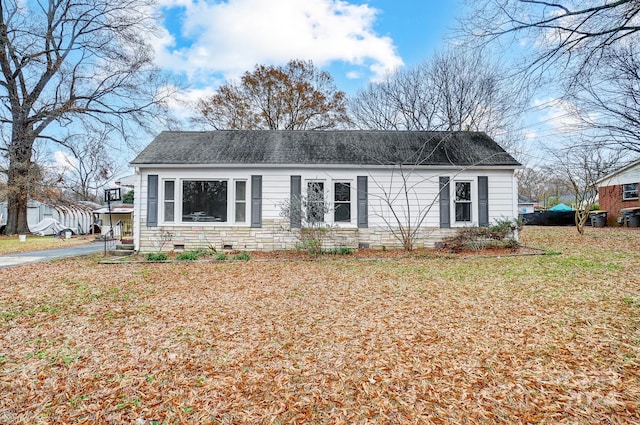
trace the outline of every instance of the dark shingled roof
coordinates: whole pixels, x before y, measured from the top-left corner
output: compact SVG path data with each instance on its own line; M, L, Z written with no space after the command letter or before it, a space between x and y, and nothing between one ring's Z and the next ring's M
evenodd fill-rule
M401 131L303 131L228 130L230 131L178 132L165 131L160 134L132 161L132 165L139 166L159 164L193 165L282 164L377 165L396 165L469 166L473 165L494 166L520 166L518 162L483 132L435 132Z

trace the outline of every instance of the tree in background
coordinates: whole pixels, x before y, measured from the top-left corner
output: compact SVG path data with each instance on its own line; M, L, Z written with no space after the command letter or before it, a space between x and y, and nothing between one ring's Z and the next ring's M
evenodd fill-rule
M152 63L152 49L145 38L147 33L154 30L154 17L150 14L153 2L149 0L44 0L21 2L3 0L0 4L0 123L8 135L5 146L1 148L8 159L7 179L8 187L8 218L5 232L9 234L27 232L27 201L31 174L34 143L38 139L60 142L55 132L63 128L70 132L79 120L92 121L126 134L129 124L143 124L145 120L153 121L155 116L148 114L154 107L162 104L163 98L158 89L164 83Z
M60 180L64 189L71 194L75 200L97 202L101 199L100 192L119 170L116 164L110 156L108 146L108 133L96 131L88 134L70 136L64 141L64 145L72 155L65 157L63 167L60 174Z
M518 97L517 92L506 77L506 72L494 63L490 62L482 50L475 51L459 49L436 54L433 59L413 68L396 72L381 82L371 84L350 99L349 110L353 124L360 129L439 131L485 131L514 154L518 151L517 140L510 132L519 118L523 103Z
M122 197L122 203L125 204L133 204L135 195L134 190L129 190L125 192Z
M586 224L589 218L591 208L596 204L598 197L597 181L619 167L622 156L622 150L612 150L605 146L595 146L591 143L582 142L565 149L555 149L549 153L555 157L554 169L558 178L569 182L572 193L575 197L575 221L577 230L582 236Z
M600 144L617 145L629 150L640 153L640 52L635 45L627 45L619 48L610 50L603 54L603 60L599 61L599 66L588 73L583 74L573 83L568 92L567 98L576 106L575 113L580 118L583 129L594 132Z
M637 0L595 1L586 2L531 0L474 0L469 2L471 11L466 19L462 20L461 30L463 34L485 42L499 41L516 42L522 47L526 46L532 49L531 55L524 65L531 76L540 75L559 65L563 77L571 80L597 66L610 50L622 45L629 45L635 41L640 29L637 19L640 14L640 4Z
M547 173L532 167L526 167L515 171L518 182L518 194L535 201L541 202L545 200L547 189Z
M195 104L196 114L194 121L217 130L228 129L312 130L319 130L339 127L347 123L346 100L344 92L337 90L330 74L315 67L311 61L292 60L285 66L273 66L257 65L253 71L245 73L239 82L229 81L222 85L213 96L201 99Z
M471 8L469 16L462 21L461 32L473 44L517 44L518 50L524 51L526 56L521 64L522 89L534 90L540 87L558 89L566 100L574 102L578 108L573 112L582 120L583 126L577 130L587 131L600 144L606 141L640 153L640 103L640 76L636 46L640 40L640 4L637 0L595 1L586 2L530 0L474 0L468 2Z

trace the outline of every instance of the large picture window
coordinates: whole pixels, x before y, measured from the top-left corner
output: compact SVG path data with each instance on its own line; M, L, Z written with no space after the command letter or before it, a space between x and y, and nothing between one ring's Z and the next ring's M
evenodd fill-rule
M351 190L350 183L346 182L334 182L334 222L351 222L351 198L350 200Z
M455 218L456 222L471 222L471 182L455 182Z
M182 222L227 222L227 181L203 181L183 180L182 207Z
M623 187L623 200L629 200L638 199L639 195L638 188L638 183L634 183L632 184L624 184Z

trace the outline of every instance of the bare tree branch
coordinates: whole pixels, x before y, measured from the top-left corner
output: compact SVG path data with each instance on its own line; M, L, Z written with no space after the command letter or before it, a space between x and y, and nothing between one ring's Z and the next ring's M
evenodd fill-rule
M0 122L11 126L11 138L7 141L9 193L9 214L6 232L12 233L28 231L26 220L26 208L28 177L33 151L33 144L38 139L58 140L49 132L54 122L62 127L76 125L80 120L91 121L126 134L131 127L153 122L163 106L164 96L159 94L166 81L152 63L152 50L145 38L147 33L155 30L155 16L151 13L154 0L42 0L31 2L12 1L0 2L0 102L4 107L0 112Z

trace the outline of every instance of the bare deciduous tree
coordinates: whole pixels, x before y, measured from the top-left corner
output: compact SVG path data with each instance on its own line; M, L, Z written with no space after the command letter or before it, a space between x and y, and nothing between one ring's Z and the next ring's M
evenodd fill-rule
M332 211L335 206L332 206L326 196L324 185L318 182L312 182L308 185L306 193L293 197L292 199L286 200L280 204L280 216L289 220L290 226L290 230L297 228L297 235L299 242L297 249L303 250L314 256L321 254L327 239L330 238L332 228L325 221L325 216Z
M567 98L576 105L576 114L581 120L584 128L592 133L599 139L600 143L615 144L631 151L640 152L640 53L634 45L630 45L608 51L600 62L598 67L583 75L571 86Z
M471 9L468 17L463 20L461 30L463 34L484 41L517 41L520 46L529 46L534 50L533 55L525 64L529 73L543 73L555 65L561 65L564 77L573 78L591 65L596 65L603 55L613 47L626 43L632 43L640 30L638 19L640 12L640 4L637 0L595 1L585 2L533 0L475 0L469 2Z
M426 183L437 184L438 176L424 176L416 169L419 164L415 166L405 166L401 165L391 166L391 177L389 182L376 181L373 175L371 180L381 194L372 199L371 213L380 218L385 224L385 228L402 244L404 251L412 251L429 213L438 201L442 188L429 199L423 199L420 195L420 186ZM378 206L374 205L377 200Z
M0 2L0 97L2 104L0 111L0 124L10 130L3 150L8 158L8 221L6 230L9 234L28 231L27 220L27 190L32 160L34 142L38 139L57 141L55 128L73 127L75 120L97 121L102 125L119 129L125 134L129 123L143 123L150 108L161 104L162 99L159 95L160 74L152 65L152 50L145 38L154 29L153 0L41 0L24 2L12 0Z
M75 135L65 140L64 145L71 153L71 157L65 157L63 170L60 177L63 187L73 194L74 199L85 201L96 201L100 199L99 192L114 176L118 169L116 162L110 157L108 145L108 132L99 133Z
M347 122L345 93L337 90L330 74L315 67L311 61L292 60L285 66L273 66L257 65L253 71L245 73L239 82L228 82L222 85L213 96L200 99L195 106L197 114L193 120L215 129L316 130L335 128Z
M565 149L556 149L550 152L555 158L555 169L560 178L568 180L575 199L575 217L576 229L580 234L584 234L584 228L590 216L590 210L596 203L598 195L597 181L614 170L619 166L622 155L621 150L612 150L604 146L595 146L591 143L583 141Z
M556 89L566 101L575 103L574 115L583 121L583 127L578 129L584 137L588 135L601 144L607 139L609 144L640 152L639 116L640 78L635 45L640 41L640 3L636 0L594 0L590 2L530 0L483 0L468 2L472 11L461 22L460 33L474 45L495 44L517 45L516 51L524 53L524 59L520 62L518 72L522 90Z
M381 82L369 84L366 88L359 90L349 102L349 112L351 116L353 125L361 129L388 130L435 130L441 128L442 124L436 116L439 93L435 91L433 83L429 76L429 69L426 63L417 67L406 70L400 70L388 76Z
M489 61L483 52L458 49L435 55L433 59L414 68L400 71L387 77L384 81L372 84L357 93L350 101L351 120L356 127L363 129L394 130L459 131L485 131L512 152L517 151L517 139L508 137L519 118L523 103L500 67Z
M369 174L369 185L375 186L376 190L369 192L370 200L369 214L376 216L384 223L385 230L391 233L402 245L405 250L410 251L415 247L416 241L424 231L429 214L440 201L443 190L448 196L449 184L441 185L440 174L424 167L441 155L455 157L454 162L458 164L457 170L446 174L450 181L454 181L457 177L472 168L499 158L510 157L506 152L500 150L482 155L466 152L456 139L454 132L444 134L435 132L430 134L426 132L413 138L411 147L398 145L390 149L386 147L373 148L368 151L367 155L389 171L389 175L378 179L379 174Z

